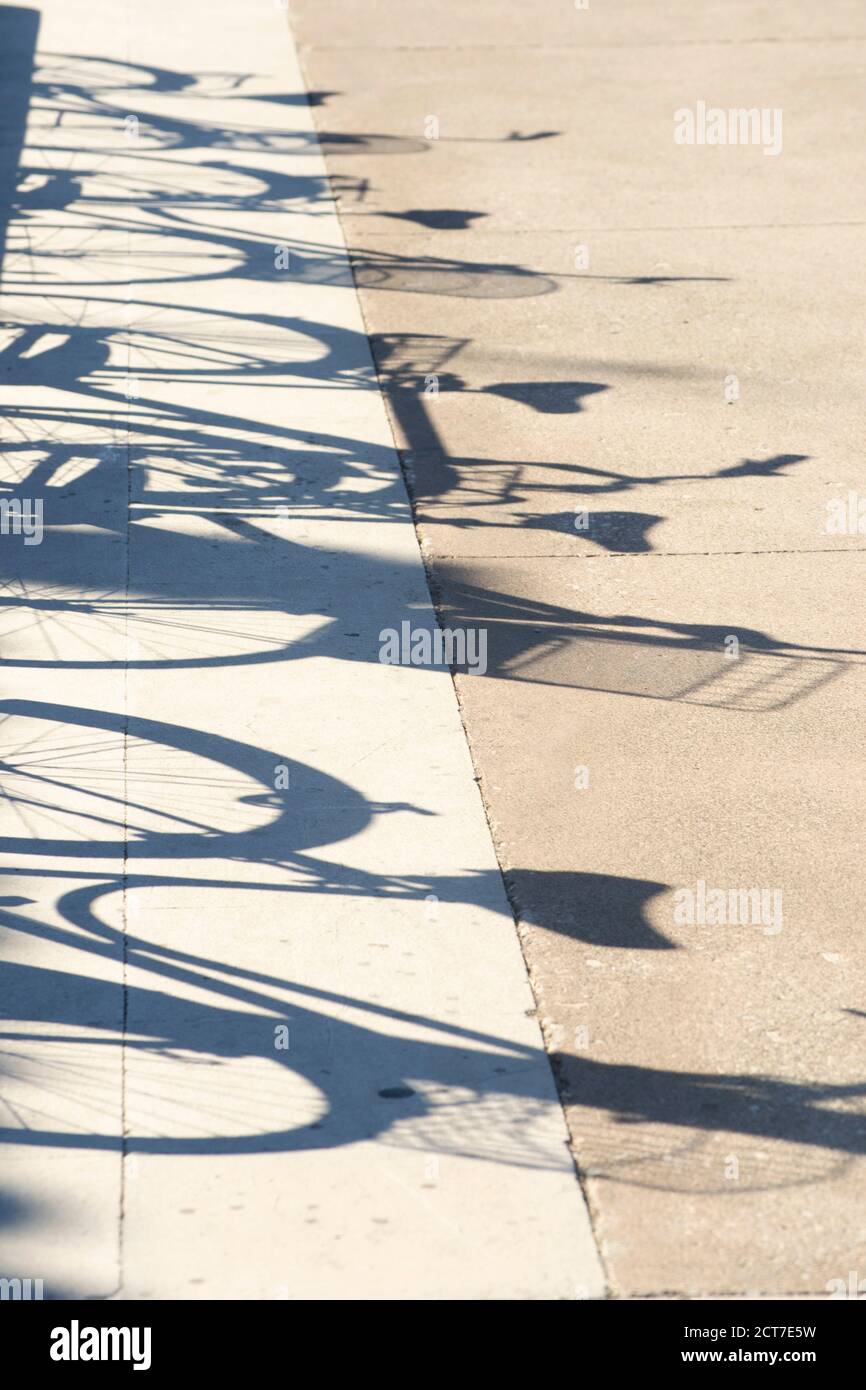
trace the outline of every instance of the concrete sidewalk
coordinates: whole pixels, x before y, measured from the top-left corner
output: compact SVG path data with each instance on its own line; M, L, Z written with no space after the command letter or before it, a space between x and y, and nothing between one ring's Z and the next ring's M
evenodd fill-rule
M363 303L442 617L488 630L490 661L485 679L457 678L466 728L557 1069L612 1293L623 1296L819 1295L866 1264L860 1203L866 1137L861 826L866 808L862 713L866 691L863 585L863 220L865 23L863 5L623 0L555 3L293 0L294 28ZM676 143L677 113L711 109L758 113L757 144Z
M13 209L4 249L2 499L21 503L18 529L0 539L2 696L2 1169L0 1274L43 1279L47 1298L568 1298L600 1296L605 1286L448 670L380 662L382 630L435 628L420 554L337 218L283 11L233 0L119 6L106 0L49 0L33 9L1 7L4 196Z

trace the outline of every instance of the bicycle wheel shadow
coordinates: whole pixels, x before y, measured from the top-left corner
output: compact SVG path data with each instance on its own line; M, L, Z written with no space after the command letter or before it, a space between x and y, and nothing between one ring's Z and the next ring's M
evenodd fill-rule
M501 881L495 869L430 877L370 872L311 852L358 836L380 814L432 815L431 811L401 802L375 803L340 779L266 749L164 722L26 700L0 702L0 765L5 793L0 823L8 889L0 901L0 928L12 939L35 938L47 948L24 955L13 946L0 983L0 1005L8 1022L0 1038L11 1122L0 1130L0 1142L71 1149L193 1155L329 1149L387 1134L390 1142L515 1164L568 1166L565 1148L551 1149L549 1064L525 1020L501 1035L323 988L319 964L296 980L244 966L286 953L281 945L296 924L307 937L311 915L328 932L327 904L370 898L397 903L399 933L440 932L440 954L448 924L424 921L426 903L466 905L501 916ZM210 953L189 949L191 934L211 933L226 897L235 904L238 920ZM114 1110L120 1050L126 1057L125 1138ZM154 912L137 933L135 903L147 896ZM171 906L170 925L160 941L160 902ZM9 834L10 819L25 815L29 834ZM61 889L52 910L42 905L55 885ZM36 882L39 899L18 890Z
M56 833L0 836L7 863L0 926L11 948L0 979L0 1003L6 1022L0 1041L9 1119L0 1131L0 1143L67 1150L186 1155L286 1152L334 1148L370 1140L513 1165L568 1168L571 1161L561 1139L551 1143L550 1063L532 1028L508 1019L498 1031L379 1002L373 990L351 993L323 986L329 918L354 899L373 899L397 914L395 938L405 950L413 932L439 933L439 961L451 951L448 922L422 921L426 902L498 914L507 932L498 868L429 876L372 872L322 857L321 850L359 835L379 814L431 814L407 803L374 803L343 781L297 762L288 788L274 790L273 769L290 765L267 750L172 724L31 701L0 702L3 831L24 807L37 833L42 809ZM620 1112L637 1123L691 1126L708 1086L719 1098L715 1127L814 1144L839 1153L862 1152L862 1118L818 1124L822 1091L779 1080L740 1077L734 1082L556 1057L557 1068L568 1067L567 1103ZM545 925L601 947L672 948L644 917L645 905L669 885L604 877L514 871L511 892L533 918L541 900ZM308 938L311 918L318 923L312 970L290 977L258 964L277 957L296 923ZM142 918L149 930L137 931L134 904L145 894L165 893L173 918L159 940L159 911ZM227 895L238 914L228 934L216 927L213 906ZM159 755L156 778L136 774L135 748ZM51 910L21 890L32 883L61 890ZM126 1054L125 1135L116 1087L120 1049ZM197 818L186 798L199 778L210 818ZM217 942L214 951L199 951L190 939L190 926ZM767 1115L750 1105L757 1090L775 1100ZM286 911L259 912L256 905L275 893ZM167 793L167 808L147 796L154 786ZM25 956L16 945L26 937L40 944ZM254 967L245 964L244 946L251 935ZM603 1078L620 1075L630 1084L609 1087ZM291 804L304 787L308 808ZM39 724L62 738L39 737Z
M521 1166L554 1166L538 1068L548 1068L545 1053L487 1033L227 966L216 960L162 949L141 938L125 938L105 927L82 948L81 937L0 907L0 925L120 962L125 949L129 978L156 977L158 985L130 984L122 991L116 982L80 973L12 963L4 970L0 998L7 1022L2 1038L11 1096L24 1124L0 1127L0 1142L80 1150L112 1150L129 1154L222 1155L328 1149L390 1135L390 1142L427 1151L456 1153ZM115 1065L105 1051L126 1049L126 1135L77 1106L74 1126L50 1123L50 1092L61 1068L65 1085L87 1097ZM20 1048L49 1054L49 1084L36 1087L40 1114L34 1126L35 1103L25 1097L32 1066L14 1066ZM96 898L120 889L113 883L75 891L65 906L80 925ZM285 1050L279 1050L280 1031L285 1029ZM205 990L216 1002L202 1002ZM563 1148L560 1167L569 1164Z

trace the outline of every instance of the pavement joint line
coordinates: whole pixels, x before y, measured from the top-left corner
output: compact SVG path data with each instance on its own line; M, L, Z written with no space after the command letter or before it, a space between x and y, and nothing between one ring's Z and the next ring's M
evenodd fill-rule
M377 53L424 52L549 52L555 54L563 51L572 52L594 49L629 49L742 47L746 46L829 43L855 43L866 42L866 35L831 36L798 35L793 36L737 38L725 39L668 39L641 42L627 41L588 41L580 43L433 45L391 45L384 48L380 45L336 45L304 43L299 45L301 52L373 52Z
M578 560L610 560L620 558L643 560L671 558L716 558L767 555L829 554L839 556L864 554L866 547L849 547L845 549L832 548L820 549L781 549L729 551L670 552L664 551L642 552L624 551L610 551L598 554L582 553L571 555L556 553L473 554L436 552L435 560L509 563L540 559L573 561ZM431 544L427 542L427 549L432 550Z
M639 226L597 226L581 223L579 229L581 233L596 233L637 234L692 231L760 231L825 229L841 227L859 228L866 225L865 221L835 221L768 224L673 224L649 227ZM544 236L575 235L575 228L505 227L497 226L467 227L448 233L455 236L489 236L522 235ZM430 239L441 237L441 230L433 228L426 231L403 230L371 231L364 238ZM360 220L388 217L390 210L378 210L368 213L354 213L341 206L340 215L343 220L353 219ZM569 271L568 278L575 280L593 280L599 278L593 274ZM352 248L351 254L363 254L363 247Z

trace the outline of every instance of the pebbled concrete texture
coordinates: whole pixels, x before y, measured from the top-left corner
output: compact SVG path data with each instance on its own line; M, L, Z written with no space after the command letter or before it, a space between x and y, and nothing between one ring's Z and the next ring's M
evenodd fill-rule
M863 705L862 532L828 524L861 496L863 241L863 13L855 6L597 4L401 5L393 15L373 0L337 5L294 0L291 16L325 154L441 620L486 629L490 662L484 679L456 676L463 720L542 1014L611 1292L620 1297L815 1296L866 1259L859 1202L864 1145L860 830L864 804L859 711ZM697 103L783 111L782 152L675 145L674 112ZM781 893L781 915L683 921L684 890L709 891Z
M605 1284L517 936L447 669L381 663L380 631L406 620L429 632L435 620L410 510L284 11L229 1L147 6L49 1L28 11L0 8L0 48L17 96L1 141L18 184L4 251L2 497L45 502L42 543L2 536L2 809L3 1081L2 1273L44 1280L46 1298L570 1299L602 1296Z

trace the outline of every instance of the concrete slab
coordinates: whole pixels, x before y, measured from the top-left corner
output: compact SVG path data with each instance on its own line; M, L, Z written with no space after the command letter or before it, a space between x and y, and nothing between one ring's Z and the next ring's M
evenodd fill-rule
M574 272L571 241L560 233L533 235L530 262L552 288L539 296L480 299L416 293L404 286L384 295L367 288L382 378L413 494L420 534L440 556L656 554L772 550L829 551L862 547L862 534L832 527L836 505L857 490L859 473L850 404L863 368L861 352L850 346L850 315L865 298L859 259L861 228L779 230L771 242L758 230L713 231L683 250L677 233L613 234L589 241L592 272ZM516 241L507 233L448 232L454 261L505 265ZM395 259L436 255L428 233L421 243L398 232L390 244ZM375 242L348 219L348 232L360 238L356 260ZM802 260L815 267L793 287L788 266ZM775 326L783 315L791 331L781 339ZM424 395L429 376L436 392Z
M854 223L862 219L857 184L863 173L858 102L866 38L802 42L734 43L732 27L719 40L694 44L629 43L571 49L523 47L503 40L518 4L502 6L501 45L413 50L411 61L396 62L388 48L352 52L331 46L331 31L318 19L322 48L310 46L308 80L334 95L315 108L326 157L342 180L368 179L364 200L371 227L384 234L383 222L430 210L477 214L470 226L515 233L513 261L521 264L527 252L518 234L556 229L580 242L585 233L615 230ZM697 116L697 101L709 108L781 111L781 139L750 144L688 145L675 142L676 113L687 108ZM353 202L359 190L347 181L343 197ZM477 79L483 51L484 81Z
M701 557L667 559L647 589L644 559L612 556L605 565L559 561L555 588L552 562L508 561L509 616L493 616L503 561L460 573L479 600L460 620L488 623L488 678L458 678L462 705L510 894L524 924L523 938L615 1290L634 1297L669 1289L691 1296L761 1291L820 1292L839 1267L856 1267L863 1238L851 1205L863 1161L862 1054L857 984L864 967L857 925L863 894L852 808L861 795L863 767L853 732L862 698L864 637L850 606L848 562L841 556L824 568L819 606L791 615L802 560L794 555L714 559L712 592L703 587ZM733 613L746 611L772 641L743 643L738 661L727 658L722 635ZM700 884L725 891L725 913L699 912ZM747 910L729 914L730 890L751 890ZM586 612L564 615L578 597Z
M755 5L746 0L710 0L698 10L686 0L673 0L663 6L648 6L639 0L556 0L531 8L513 0L504 6L496 0L479 0L464 12L446 5L433 11L421 0L407 0L396 10L384 0L324 0L316 7L294 0L291 8L295 32L304 48L350 50L436 49L485 51L493 48L522 50L537 47L680 46L786 40L808 43L817 39L844 41L853 36L866 37L862 11L855 0L840 0L819 10L803 4Z
M599 1296L605 1287L523 961L446 669L383 664L380 631L408 620L427 632L435 625L425 575L340 232L283 12L268 6L253 18L241 0L134 8L48 1L39 6L39 64L20 171L27 176L6 244L4 497L45 502L42 543L3 537L3 942L24 983L9 985L13 1020L3 1045L26 1058L9 1081L2 1138L10 1193L4 1207L4 1273L43 1278L47 1297L244 1298L571 1298Z
M292 10L315 110L442 620L487 632L488 674L457 677L464 722L540 1005L613 1294L624 1297L821 1296L830 1280L862 1265L865 1232L858 1215L865 1135L857 930L862 892L856 829L864 807L858 716L866 646L858 617L863 568L858 456L863 419L857 306L862 302L862 207L854 183L860 163L862 23L846 3L815 7L545 6L402 7L387 34L375 0L338 8L299 1ZM783 111L782 151L676 145L673 113L698 103Z

